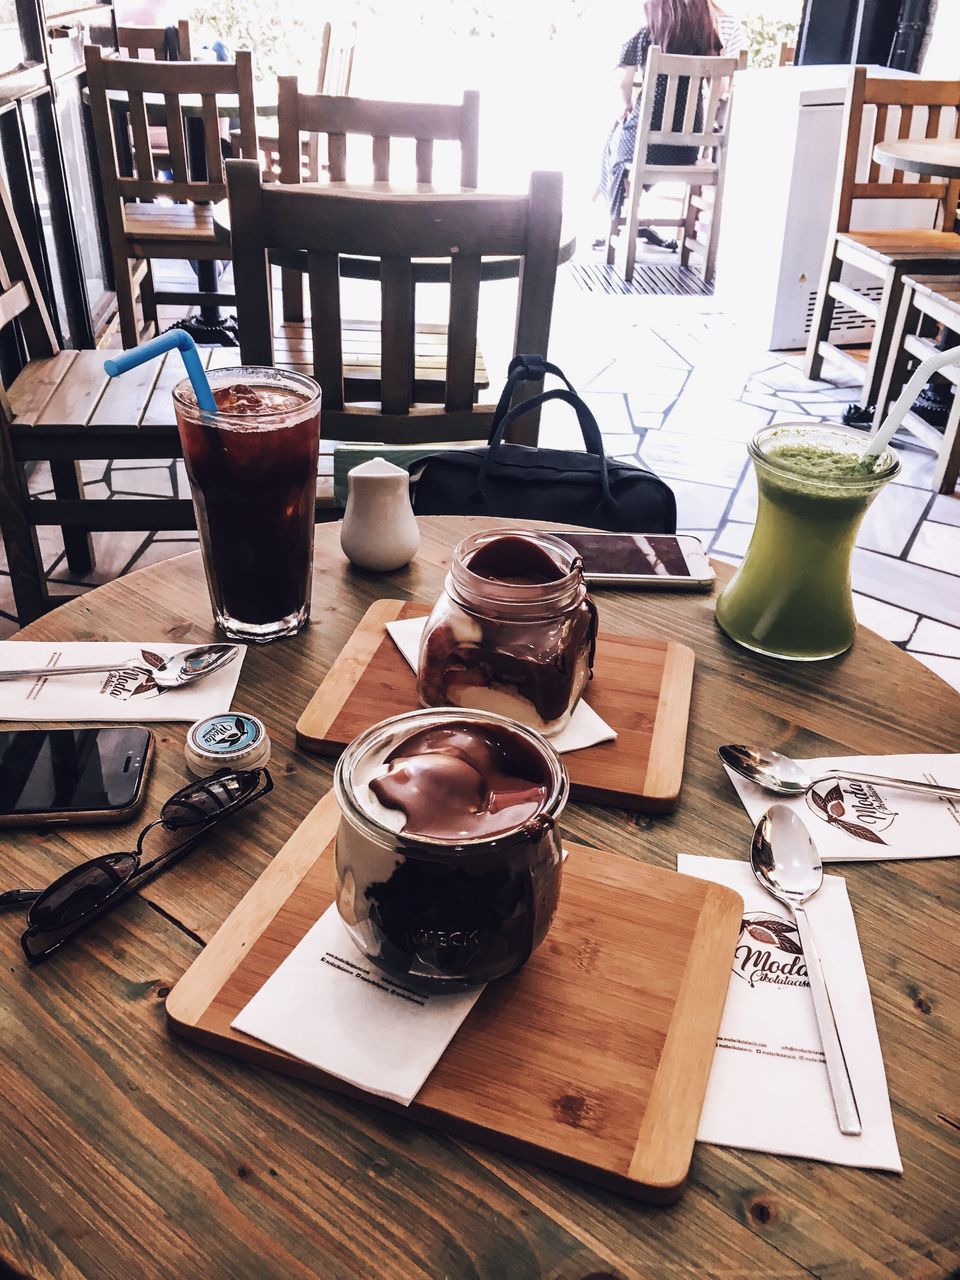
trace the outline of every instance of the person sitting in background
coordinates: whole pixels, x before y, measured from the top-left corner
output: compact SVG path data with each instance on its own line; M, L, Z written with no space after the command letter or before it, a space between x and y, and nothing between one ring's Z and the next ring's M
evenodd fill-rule
M601 163L600 191L612 221L620 215L625 189L626 170L633 160L640 106L641 92L634 93L637 74L644 67L649 49L655 46L665 53L693 56L717 56L722 46L710 0L645 0L646 24L623 45L618 65L621 70L620 87L625 107L608 136ZM650 144L647 161L655 165L690 165L696 163L700 149L662 144ZM654 130L662 128L667 79L659 75L656 88L652 124ZM686 103L686 87L681 84L675 110L675 120L682 119ZM645 228L640 230L646 239L663 247L676 247L671 243L665 242L651 229ZM694 125L696 131L703 130L703 107L698 103Z
M715 0L707 0L721 46L721 55L725 57L737 57L747 46L747 38L745 30L739 19L721 9Z

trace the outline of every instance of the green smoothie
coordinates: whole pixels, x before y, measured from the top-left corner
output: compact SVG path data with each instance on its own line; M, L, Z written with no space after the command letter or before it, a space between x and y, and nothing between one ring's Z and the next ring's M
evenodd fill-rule
M763 654L797 660L816 660L835 656L851 646L856 630L851 589L851 556L862 517L879 490L899 469L899 463L890 450L865 464L858 457L866 442L862 434L826 424L792 424L765 428L751 441L750 450L757 476L759 494L756 524L744 561L716 604L716 619L723 630L738 643Z

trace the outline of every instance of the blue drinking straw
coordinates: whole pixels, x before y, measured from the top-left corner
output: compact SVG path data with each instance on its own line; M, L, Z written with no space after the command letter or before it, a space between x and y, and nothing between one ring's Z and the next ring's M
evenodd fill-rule
M204 412L217 413L217 406L208 379L202 365L195 343L188 333L180 329L174 329L105 361L104 370L111 377L115 377L154 358L175 349L181 352L186 371L196 396L198 407Z

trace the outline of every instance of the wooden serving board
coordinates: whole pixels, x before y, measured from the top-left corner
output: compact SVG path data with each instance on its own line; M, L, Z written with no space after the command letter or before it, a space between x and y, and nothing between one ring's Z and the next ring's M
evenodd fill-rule
M618 733L618 739L564 755L574 798L647 812L672 812L677 806L681 786L695 653L685 645L647 637L627 637L601 632L598 638L594 677L587 690L588 703ZM356 735L381 719L417 708L416 676L384 628L389 621L428 615L431 609L423 604L383 599L372 604L297 722L297 745L319 755L337 756Z
M458 1135L653 1202L676 1200L688 1172L743 910L742 898L727 888L648 866L629 857L569 844L559 908L546 940L519 974L488 986L409 1108L369 1095L232 1028L230 1023L334 899L333 845L339 814L332 792L318 803L167 997L168 1022L177 1033L219 1050L355 1097Z

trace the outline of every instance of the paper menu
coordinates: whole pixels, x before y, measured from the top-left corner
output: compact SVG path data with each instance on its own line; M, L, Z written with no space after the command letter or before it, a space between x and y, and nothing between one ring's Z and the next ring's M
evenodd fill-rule
M160 690L150 679L150 672L165 659L192 646L190 642L172 643L168 641L70 642L0 641L0 671L59 666L117 664L111 672L0 681L0 719L14 721L119 722L155 723L184 721L189 723L229 710L235 693L245 653L243 645L231 663L186 687Z
M960 856L960 801L915 794L889 787L852 782L843 777L843 769L960 786L960 754L901 755L897 756L827 757L797 761L814 778L835 770L838 777L816 785L806 797L775 797L724 766L751 819L756 823L774 799L795 809L806 823L823 862L881 860Z
M484 989L480 988L455 993L425 994L383 974L356 948L340 919L335 905L331 905L238 1015L230 1025L371 1093L409 1106Z
M548 739L552 746L560 753L586 748L607 741L616 739L617 733L581 698L576 707L566 728ZM412 618L387 623L386 629L404 658L413 670L417 671L420 641L427 618Z
M756 882L749 864L725 859L678 855L678 871L731 887L744 897L744 924L737 947L697 1139L729 1146L863 1167L902 1172L869 987L844 879L829 875L808 909L862 1121L863 1133L856 1137L839 1133L812 999L791 914Z

